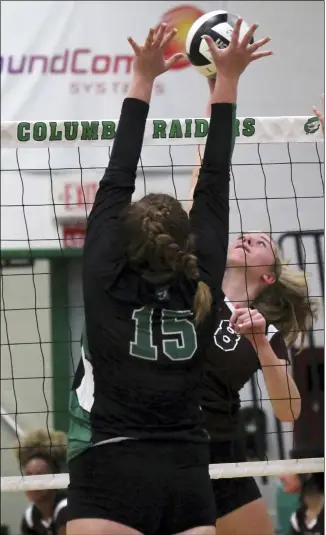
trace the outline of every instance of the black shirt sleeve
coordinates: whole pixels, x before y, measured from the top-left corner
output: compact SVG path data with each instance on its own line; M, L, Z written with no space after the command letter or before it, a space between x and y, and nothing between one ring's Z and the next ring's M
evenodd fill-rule
M277 357L281 360L286 360L290 365L290 362L288 350L281 332L276 329L273 325L269 325L267 329L267 335L271 348L274 352ZM259 369L263 369L260 363L259 365Z
M280 331L276 331L278 332L275 332L270 340L270 343L271 347L276 355L279 359L289 361L288 349L286 345L283 337Z
M196 250L200 279L208 284L216 297L220 296L222 282L226 265L229 231L229 199L230 165L233 143L233 127L236 107L232 104L217 103L212 105L211 118L203 160L194 194L194 201L190 214L191 226L196 242Z
M60 528L66 525L68 521L68 514L67 499L63 499L57 504L55 514L54 522L56 533L58 532Z
M301 533L301 530L299 526L298 512L293 513L290 519L290 531L288 535L297 535Z
M89 277L100 276L107 286L114 281L124 259L124 251L121 228L121 224L119 216L121 212L131 201L135 186L135 180L138 162L140 157L149 105L141 100L130 98L126 98L123 104L115 139L108 167L106 169L97 191L94 204L88 219L85 240L83 261L84 265L84 276Z

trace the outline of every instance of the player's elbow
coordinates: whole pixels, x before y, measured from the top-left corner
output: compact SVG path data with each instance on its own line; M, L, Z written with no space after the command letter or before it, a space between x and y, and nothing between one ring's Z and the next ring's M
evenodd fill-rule
M299 418L301 411L301 399L290 399L283 403L278 407L274 409L275 415L281 422L293 423L295 421Z

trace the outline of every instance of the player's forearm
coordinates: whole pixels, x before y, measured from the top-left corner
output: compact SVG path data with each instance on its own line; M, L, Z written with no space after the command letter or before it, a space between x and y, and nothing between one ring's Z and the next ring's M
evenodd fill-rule
M228 78L218 75L212 95L211 100L211 116L205 151L203 161L203 167L209 168L229 175L229 171L232 153L234 145L234 129L236 106L238 78Z
M127 98L133 98L138 99L149 104L151 99L152 91L153 87L154 79L150 77L146 77L138 75L133 75L127 94Z
M239 77L225 77L218 74L215 85L212 95L211 100L212 104L219 103L226 103L235 104L237 101L237 93L239 81Z
M192 174L192 178L189 196L188 210L189 212L191 208L193 203L193 197L195 188L198 181L199 173L200 169L203 159L203 154L206 147L201 145L197 147L196 154L195 165ZM211 92L206 108L206 117L210 117L211 113L212 98L212 94ZM231 158L232 156L235 144L235 128L233 128L232 141L232 149ZM234 114L234 121L235 119L235 112Z
M115 216L127 205L131 202L133 192L134 192L137 167L141 152L146 122L149 106L146 102L135 98L126 98L123 103L118 126L110 158L109 164L100 183L92 210L88 220L88 231L90 230L91 224L101 214L104 219Z
M193 203L193 197L195 188L197 184L199 175L200 167L202 162L204 146L198 146L197 149L196 154L195 165L192 172L192 177L190 189L189 194L189 199L187 208L188 212L191 210Z
M229 182L230 165L233 145L233 129L235 114L235 106L228 102L226 103L212 103L212 107L210 123L202 165L203 172L214 173L216 177L219 175L219 181L223 177L225 181ZM222 186L222 182L218 185Z
M209 285L212 291L220 293L226 262L229 231L229 202L230 168L234 112L234 105L217 103L212 105L211 119L206 144L205 151L197 185L195 186L193 207L190 213L190 218L192 231L196 237L196 252L198 264L202 279Z
M258 357L260 361L268 394L273 407L274 413L279 420L288 422L296 420L299 417L301 409L301 399L300 394L293 379L288 373L287 366L283 364L274 352L266 338L266 342L258 347Z
M149 109L149 105L144 101L135 97L129 97L124 100L114 143L112 150L108 168L107 168L104 179L123 173L126 178L128 174L134 180L141 152L147 117ZM125 186L119 178L121 187Z
M196 185L198 180L199 172L201 165L205 148L203 145L199 145L196 150L196 154L195 163L192 174L192 178L189 195L189 200L187 209L190 211L193 203L193 196ZM210 117L211 113L211 93L207 104L205 113L205 117Z

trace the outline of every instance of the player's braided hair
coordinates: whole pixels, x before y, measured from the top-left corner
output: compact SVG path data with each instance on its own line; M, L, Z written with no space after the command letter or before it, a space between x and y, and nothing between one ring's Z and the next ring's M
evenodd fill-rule
M188 279L198 281L198 285L193 304L196 323L201 322L210 309L212 301L210 290L206 283L198 280L199 276L196 257L192 252L192 242L190 234L190 222L187 214L178 200L168 194L149 194L137 202L131 204L123 215L126 233L127 243L126 243L128 259L132 267L137 271L147 280L153 283L162 284L169 282L179 273L184 273Z
M38 458L43 459L48 463L50 468L56 473L61 471L61 467L65 464L66 458L66 452L67 446L66 435L62 432L43 429L37 429L27 434L25 437L15 444L15 452L19 465L23 468L30 460Z
M280 252L274 243L273 249L275 254L274 270L276 277L275 283L268 286L256 297L252 304L265 318L267 322L272 324L283 334L284 338L288 345L293 345L299 336L300 338L299 348L302 349L306 335L317 316L317 302L308 296L307 281L307 276L303 270L289 267L287 262L282 260Z

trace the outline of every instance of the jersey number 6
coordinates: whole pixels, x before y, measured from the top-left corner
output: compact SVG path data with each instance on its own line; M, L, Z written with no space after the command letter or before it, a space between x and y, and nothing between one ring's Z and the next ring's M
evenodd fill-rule
M190 315L190 311L181 311L167 310L163 309L161 312L161 320L155 325L160 331L160 338L162 338L162 349L165 356L174 361L178 361L191 359L197 348L197 338L195 328L192 322L187 319ZM153 340L153 309L143 307L133 311L132 318L135 322L135 334L134 339L130 344L130 354L136 357L149 360L157 360L159 351Z

